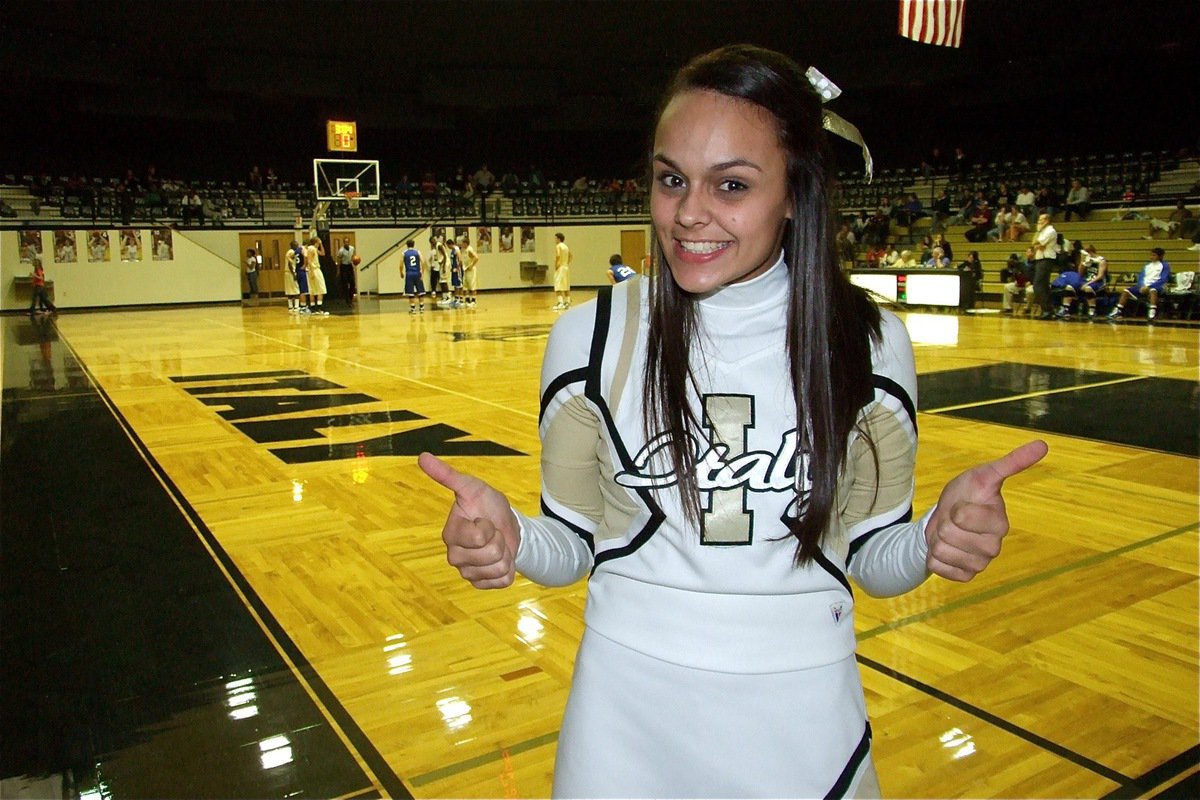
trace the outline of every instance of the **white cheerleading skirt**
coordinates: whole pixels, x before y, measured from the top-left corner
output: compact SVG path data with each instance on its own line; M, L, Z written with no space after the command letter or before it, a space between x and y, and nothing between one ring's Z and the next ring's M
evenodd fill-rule
M863 691L854 655L830 665L794 671L759 674L717 672L682 666L642 654L586 628L577 657L572 685L558 741L553 791L555 797L691 798L790 797L878 797L880 792L872 760Z

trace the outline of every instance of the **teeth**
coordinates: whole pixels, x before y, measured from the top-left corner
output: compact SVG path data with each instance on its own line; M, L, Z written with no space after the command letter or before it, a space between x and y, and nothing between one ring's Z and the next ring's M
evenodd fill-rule
M682 249L690 253L701 254L711 253L726 247L728 243L720 242L693 242L678 240Z

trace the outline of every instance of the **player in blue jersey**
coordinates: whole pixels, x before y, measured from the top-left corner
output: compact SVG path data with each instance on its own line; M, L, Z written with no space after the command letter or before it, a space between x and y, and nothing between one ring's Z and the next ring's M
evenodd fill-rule
M405 278L405 293L409 298L410 314L423 313L425 288L423 282L424 263L421 253L415 246L415 240L410 239L406 242L407 248L402 255L402 266Z
M622 257L618 254L614 254L609 259L610 266L607 273L610 283L614 284L623 282L632 278L637 275L636 271L623 263Z
M306 314L311 313L309 274L307 267L307 259L306 250L296 242L293 250L295 261L295 276L299 297L299 313Z
M649 202L656 255L650 275L602 289L597 299L565 312L550 332L541 376L541 513L522 515L499 491L426 453L418 460L424 471L456 495L442 534L449 563L481 590L510 586L517 572L545 586L588 579L585 625L557 747L553 797L879 797L865 703L855 658L852 580L873 596L899 595L934 575L969 581L997 556L1009 526L1000 486L1046 454L1046 444L1036 441L950 480L935 507L923 513L912 508L917 444L916 379L912 347L903 320L879 308L843 274L833 239L835 173L826 129L853 135L845 121L826 110L802 67L773 51L739 44L696 58L680 72L664 98L648 158L653 178Z

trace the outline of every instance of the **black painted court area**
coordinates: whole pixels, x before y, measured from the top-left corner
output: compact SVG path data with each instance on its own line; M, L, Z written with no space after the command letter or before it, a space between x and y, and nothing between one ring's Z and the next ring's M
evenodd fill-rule
M989 365L921 375L918 379L919 409L951 416L1154 450L1191 457L1200 457L1200 437L1197 424L1200 387L1195 381L1150 377L1127 380L1129 375L1004 362Z
M96 791L105 797L374 797L376 789L235 592L193 528L46 320L0 318L6 361L0 460L0 654L0 781L26 778L61 781L69 797ZM400 796L408 794L392 775L382 775L386 788Z

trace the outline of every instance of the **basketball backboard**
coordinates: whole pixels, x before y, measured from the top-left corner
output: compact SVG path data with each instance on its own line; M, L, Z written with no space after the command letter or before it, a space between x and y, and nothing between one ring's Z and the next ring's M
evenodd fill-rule
M315 195L318 201L332 202L346 200L347 192L354 193L355 200L378 200L380 196L379 160L326 159L317 157L313 162Z

